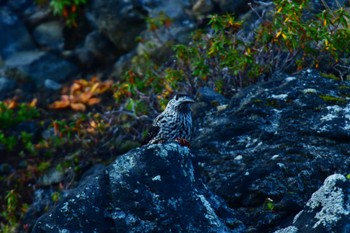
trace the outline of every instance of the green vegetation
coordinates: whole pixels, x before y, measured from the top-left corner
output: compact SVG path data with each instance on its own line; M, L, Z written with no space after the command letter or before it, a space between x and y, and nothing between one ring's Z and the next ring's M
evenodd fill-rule
M316 15L309 15L309 0L297 1L275 0L275 6L272 16L267 17L259 16L263 22L252 32L245 33L250 22L239 22L231 15L212 15L209 19L210 31L200 30L194 32L190 45L175 45L173 57L176 62L167 67L152 59L154 47L152 43L140 39L146 48L143 54L134 59L133 64L115 90L115 97L118 103L125 101L125 105L137 112L141 109L140 114L144 114L147 108L144 102L146 96L151 99L151 106L163 108L168 97L176 90L178 91L180 87L187 86L187 90L192 90L202 86L210 86L224 95L232 95L237 89L266 78L272 73L277 71L286 72L293 72L306 68L313 68L338 74L342 80L347 71L349 64L342 64L342 58L350 55L350 30L348 26L350 16L342 7L332 12L329 8ZM157 24L155 20L151 20L150 30L157 34L160 27L168 27L171 22L162 16ZM155 95L159 99L152 99Z
M319 97L325 101L325 102L329 102L335 104L346 104L347 102L344 98L332 96L330 95L320 95Z
M37 109L27 104L22 103L17 105L15 102L11 102L5 103L7 102L0 102L0 120L1 124L0 126L0 130L8 129L16 125L21 122L25 121L30 120L39 116L39 113Z
M264 203L265 208L270 211L273 211L275 207L274 201L270 198L266 198L266 199Z
M85 5L87 4L87 0L36 0L37 4L42 5L48 4L49 1L49 5L52 10L54 15L62 17L65 21L67 26L70 27L77 27L77 20L80 8Z
M331 79L338 81L341 79L333 74L321 73L321 76L326 78Z

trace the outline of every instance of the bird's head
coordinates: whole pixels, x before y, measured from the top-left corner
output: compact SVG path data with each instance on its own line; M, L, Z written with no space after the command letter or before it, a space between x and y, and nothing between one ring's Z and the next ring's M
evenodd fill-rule
M187 96L175 95L168 103L166 109L168 109L170 108L177 111L185 112L190 111L190 104L194 103L195 101L191 98Z

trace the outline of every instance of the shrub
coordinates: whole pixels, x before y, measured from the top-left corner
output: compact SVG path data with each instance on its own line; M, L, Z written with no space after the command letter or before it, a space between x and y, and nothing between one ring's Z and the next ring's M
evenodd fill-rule
M259 15L258 10L252 8L258 17L259 26L252 31L248 28L252 22L238 22L231 14L219 15L213 15L209 17L209 30L199 30L193 33L192 41L187 45L174 45L173 62L162 62L167 65L161 65L152 59L152 46L147 44L147 41L141 40L147 49L135 59L133 65L116 87L115 92L115 97L118 103L124 103L125 108L137 112L140 108L143 115L148 108L139 107L146 101L150 106L163 109L167 100L174 91L181 91L181 88L187 92L193 92L202 86L208 86L225 95L231 95L242 87L261 80L265 80L274 72L294 72L306 68L312 68L321 69L326 72L336 72L342 79L350 70L349 64L344 63L342 59L350 54L350 30L348 26L349 14L342 8L333 11L329 9L313 15L309 13L310 7L309 0L297 1L275 0L274 5L270 10L272 14ZM161 26L170 27L169 20L159 20L165 23L155 23L155 19L147 21L152 24L148 27L156 34Z

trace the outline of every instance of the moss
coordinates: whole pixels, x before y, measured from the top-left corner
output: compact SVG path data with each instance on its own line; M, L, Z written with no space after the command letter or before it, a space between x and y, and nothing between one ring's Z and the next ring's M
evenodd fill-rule
M341 90L346 90L350 89L350 86L345 85L342 85L338 86L338 89Z
M330 103L345 104L346 102L346 100L344 98L332 96L330 95L320 95L319 97L325 101L326 102Z
M252 103L260 103L264 102L260 99L256 99L252 100Z
M334 80L340 81L341 79L338 77L337 77L334 75L333 74L321 73L320 75L323 77Z

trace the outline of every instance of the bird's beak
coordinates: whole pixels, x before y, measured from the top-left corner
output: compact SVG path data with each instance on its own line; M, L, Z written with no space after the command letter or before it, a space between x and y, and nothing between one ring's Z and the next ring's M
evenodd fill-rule
M186 97L183 102L188 103L194 103L195 102L192 98L188 97Z

